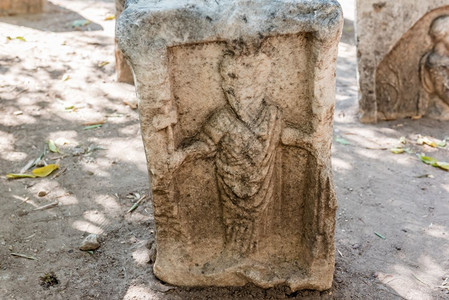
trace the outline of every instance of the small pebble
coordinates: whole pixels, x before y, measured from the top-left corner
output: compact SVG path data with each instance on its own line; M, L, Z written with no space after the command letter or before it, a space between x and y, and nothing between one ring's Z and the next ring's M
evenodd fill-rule
M335 278L335 281L338 283L342 283L343 281L343 279L341 278Z
M97 235L95 234L90 234L85 238L81 244L79 249L83 251L92 251L97 249L100 247L100 243L98 242Z
M360 244L356 243L352 245L352 248L354 249L358 249L362 246Z

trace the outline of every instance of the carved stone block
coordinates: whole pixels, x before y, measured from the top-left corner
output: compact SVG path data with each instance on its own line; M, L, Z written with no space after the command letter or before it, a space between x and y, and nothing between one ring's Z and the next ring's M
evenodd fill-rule
M115 53L116 71L117 81L132 84L134 83L133 75L131 70L127 62L117 44L117 39L115 39ZM126 0L115 0L116 14L116 18L118 18L124 9Z
M0 0L0 15L9 15L24 14L28 14L39 13L43 11L46 0Z
M356 28L358 55L359 84L361 95L359 105L361 122L375 122L379 120L391 120L401 118L426 116L437 119L444 120L449 120L449 88L443 89L444 83L449 82L449 45L448 28L444 34L439 31L435 35L434 21L449 14L448 2L444 0L412 1L405 0L391 1L365 0L357 0L357 15Z
M343 20L338 1L282 1L260 0L160 1L128 0L127 6L118 21L117 34L119 45L132 66L140 105L141 126L151 180L157 233L157 257L153 268L157 277L172 284L187 286L240 286L250 282L265 288L287 284L292 290L305 289L325 290L331 287L334 269L334 234L336 203L330 159L335 92L335 74L337 47Z

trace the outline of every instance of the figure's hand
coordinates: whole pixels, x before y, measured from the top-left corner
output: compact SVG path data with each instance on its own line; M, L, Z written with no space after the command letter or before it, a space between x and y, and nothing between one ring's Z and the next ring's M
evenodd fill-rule
M281 135L281 141L284 145L302 148L312 153L316 153L317 151L314 145L315 144L312 137L309 135L295 128L289 127L285 127Z
M170 111L168 113L168 111L164 114L160 114L153 117L152 124L156 129L157 130L161 130L173 125L177 123L177 113L174 109Z
M168 167L170 171L173 171L180 167L181 165L184 161L186 157L186 153L183 151L178 150L176 151L170 155L168 162Z

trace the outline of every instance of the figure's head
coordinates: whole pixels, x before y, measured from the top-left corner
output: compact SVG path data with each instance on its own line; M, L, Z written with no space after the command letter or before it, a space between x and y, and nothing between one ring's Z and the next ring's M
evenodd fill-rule
M262 103L267 83L271 68L271 62L268 56L261 52L257 53L245 54L226 53L222 61L220 67L220 71L222 78L222 87L226 95L228 101L231 106L236 112L249 107L259 107Z
M435 19L432 23L430 27L429 34L436 45L438 43L443 43L449 50L449 15L444 15Z

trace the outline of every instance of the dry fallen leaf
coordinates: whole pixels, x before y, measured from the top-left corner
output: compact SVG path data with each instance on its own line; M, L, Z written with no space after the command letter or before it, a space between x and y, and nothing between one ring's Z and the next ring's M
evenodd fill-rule
M11 179L28 178L35 178L35 176L31 174L20 174L12 173L8 173L6 176L6 178Z
M107 61L103 61L98 63L98 67L103 67L109 64L111 62Z
M396 154L400 154L405 152L405 149L398 147L394 148L392 148L390 149L392 153Z
M437 167L446 171L449 171L449 163L447 162L437 162Z
M442 141L437 143L437 146L441 148L442 148L446 147L447 143L446 139L442 140Z
M449 163L447 162L441 162L432 157L427 156L418 154L418 156L421 160L423 162L434 167L436 167L442 169L446 171L449 171Z
M84 122L82 125L86 126L99 125L103 124L107 121L103 119L104 120L90 121Z
M417 144L419 145L423 145L425 144L434 148L436 148L438 147L437 143L431 140L427 137L423 137L419 136L417 140Z
M434 141L427 137L423 137L420 135L418 135L416 143L419 145L423 145L425 144L434 148L441 147L439 148L443 148L446 147L447 143L446 138L440 141L438 140Z
M97 125L92 125L84 127L83 130L89 130L99 128L103 127L102 126L102 124L95 124Z
M6 40L15 40L13 39L19 40L23 42L26 42L26 39L25 38L21 36L16 36L18 37L13 38L9 36L5 37L8 39Z
M342 144L343 145L351 145L351 143L347 140L343 138L339 137L335 137L335 141L338 143Z
M32 174L18 174L10 173L5 176L9 179L28 178L45 177L49 175L55 170L59 169L59 164L49 164L49 165L39 168L34 169L32 170Z
M48 147L50 151L54 153L58 153L60 152L58 148L53 140L49 140L48 143Z
M90 24L91 22L91 21L84 19L80 19L82 20L77 20L73 21L72 26L72 27L76 28L86 26Z
M132 109L137 109L138 107L138 103L133 101L131 101L123 100L123 104L128 106Z
M58 169L59 169L59 164L49 164L49 165L39 168L33 169L31 173L37 177L45 177L49 175L54 171Z

